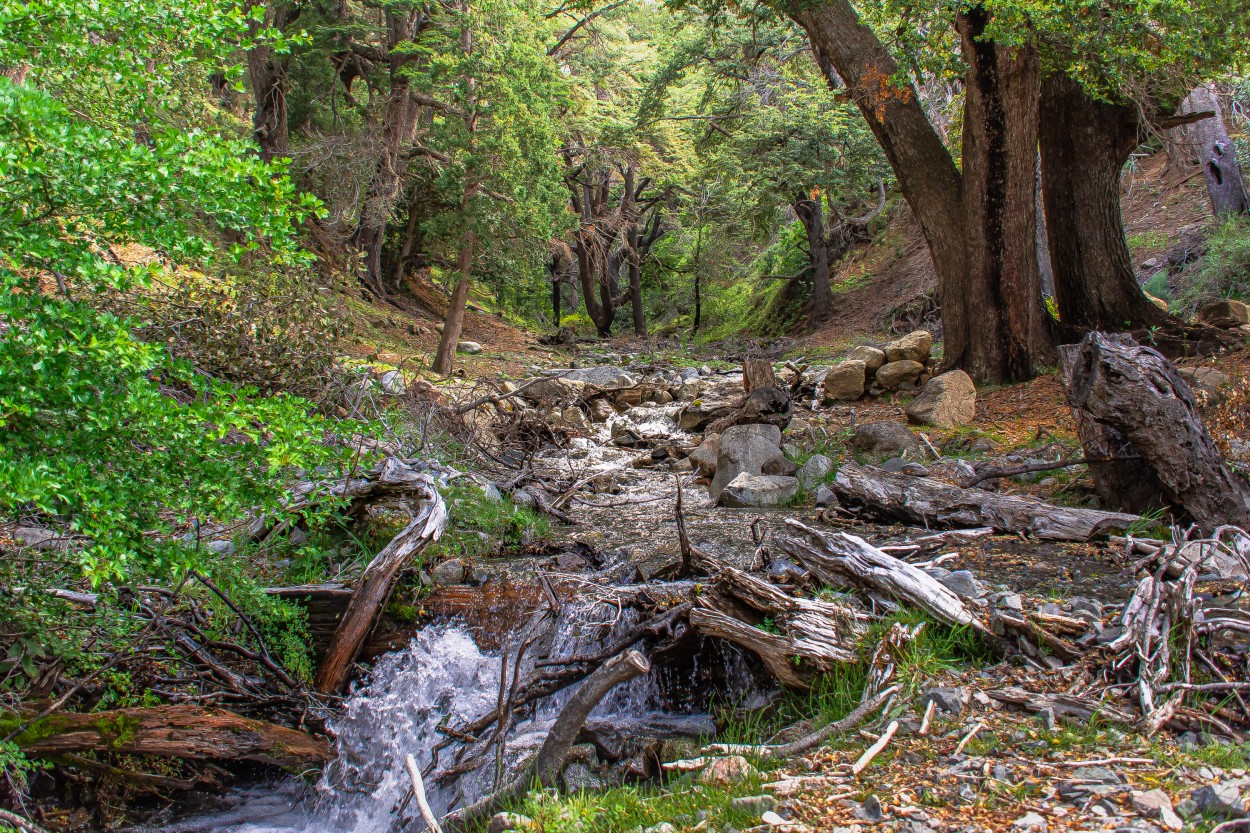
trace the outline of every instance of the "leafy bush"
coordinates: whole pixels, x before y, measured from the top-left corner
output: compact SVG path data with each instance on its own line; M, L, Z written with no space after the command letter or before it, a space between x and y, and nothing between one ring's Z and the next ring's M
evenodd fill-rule
M1226 219L1218 225L1207 240L1207 251L1204 257L1187 268L1175 279L1176 290L1173 294L1177 299L1193 308L1228 297L1250 302L1250 217L1239 216Z

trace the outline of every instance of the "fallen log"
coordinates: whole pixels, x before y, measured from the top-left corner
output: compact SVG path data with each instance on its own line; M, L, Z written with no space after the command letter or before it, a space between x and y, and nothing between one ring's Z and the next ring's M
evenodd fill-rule
M1097 699L1060 693L1033 693L1017 687L988 691L990 697L1001 702L1020 707L1032 712L1040 712L1050 708L1058 718L1065 718L1074 723L1087 725L1095 716L1105 720L1125 725L1135 724L1135 717L1128 712Z
M931 478L917 477L847 462L838 471L832 488L846 508L861 507L863 512L875 517L929 527L991 527L999 531L1027 534L1039 538L1053 540L1084 541L1096 536L1124 530L1140 519L1137 515L1057 506L1027 497L1003 495L980 489L965 489Z
M331 753L328 741L300 731L245 717L226 711L207 709L186 705L175 705L150 708L134 708L86 714L64 713L47 716L35 722L13 740L28 755L47 757L92 751L191 759L246 760L285 767L295 767L330 760Z
M618 655L602 665L579 686L556 719L536 757L511 781L495 792L444 817L443 824L447 830L464 830L479 820L499 810L510 800L523 793L536 782L543 788L555 784L570 750L590 713L614 686L650 672L650 663L641 653L631 650Z
M1072 408L1083 445L1093 454L1137 454L1141 461L1093 463L1089 467L1100 495L1108 502L1146 510L1160 497L1182 508L1208 533L1223 524L1250 526L1250 485L1228 468L1203 424L1191 389L1170 363L1156 350L1136 344L1130 337L1093 332L1078 344L1060 347L1062 379L1068 404Z
M318 673L315 687L321 693L338 693L346 682L352 665L390 596L399 573L412 557L440 538L448 522L447 508L438 493L433 480L427 475L413 473L414 477L407 479L406 491L420 502L410 521L367 566L349 603Z

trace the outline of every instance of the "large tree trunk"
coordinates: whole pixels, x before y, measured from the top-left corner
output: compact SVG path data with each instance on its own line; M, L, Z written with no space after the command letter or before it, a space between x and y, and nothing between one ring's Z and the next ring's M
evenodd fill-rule
M816 320L824 319L829 313L832 305L832 296L830 272L830 262L821 197L817 195L816 199L801 199L794 202L793 207L804 227L807 236L813 293L812 317Z
M253 134L263 160L269 162L289 154L289 130L286 100L286 80L289 57L276 55L272 46L262 39L248 52L247 59L249 78L254 100ZM249 33L254 39L264 29L282 30L299 16L300 10L279 0L274 0L265 9L263 21L252 21L249 25Z
M1184 115L1208 112L1212 115L1172 131L1172 141L1181 147L1189 160L1202 166L1214 215L1218 217L1250 212L1250 201L1237 157L1235 144L1229 136L1221 111L1219 100L1208 84L1193 89L1180 105L1179 114Z
M466 230L462 236L458 259L459 278L450 299L447 314L432 368L433 372L445 376L450 374L453 368L454 357L462 331L471 279L471 274L476 238L475 233Z
M628 263L629 285L634 330L636 337L645 337L647 333L641 283L641 234L636 224L629 232L628 240L629 254Z
M1176 323L1174 319L1144 296L1136 280L1122 223L1120 200L1121 170L1139 141L1139 119L1136 105L1094 101L1077 82L1062 75L1051 75L1043 81L1040 141L1045 212L1057 304L1062 325L1081 330L1125 330Z
M962 307L960 319L976 327L977 335L953 345L947 331L944 355L947 362L964 368L975 378L996 383L1031 379L1037 362L1053 360L1055 353L1049 317L1042 303L1036 251L1036 163L1040 84L1038 54L1030 47L1006 48L983 38L991 18L980 6L959 16L958 25L967 64L963 145L963 187L966 270L943 296L944 331L948 303Z

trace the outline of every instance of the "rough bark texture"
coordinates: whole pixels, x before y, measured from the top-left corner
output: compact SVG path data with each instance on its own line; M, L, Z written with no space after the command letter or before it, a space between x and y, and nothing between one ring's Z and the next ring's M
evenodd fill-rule
M753 390L760 388L775 388L779 387L772 362L764 359L746 359L743 363L743 383L745 392L749 393Z
M1107 428L1123 439L1125 453L1135 453L1153 472L1168 502L1183 508L1208 533L1223 524L1250 527L1250 484L1228 469L1201 420L1191 389L1164 357L1156 351L1136 344L1128 337L1091 332L1079 345L1067 346L1060 351L1065 394L1071 408L1083 417L1078 422L1083 441L1107 442ZM1096 485L1107 501L1124 499L1116 490L1123 484L1123 476L1106 477L1106 470L1093 469Z
M288 61L286 57L277 55L269 44L261 40L248 53L247 59L249 79L253 95L253 135L260 150L261 158L267 162L289 154L289 129L286 98L286 86ZM249 22L249 34L255 38L263 28L282 31L300 15L299 9L276 0L265 7L264 20Z
M1139 119L1137 105L1096 102L1074 81L1060 74L1046 77L1042 90L1040 142L1045 215L1054 280L1054 291L1061 322L1068 327L1114 331L1175 324L1175 320L1146 297L1137 283L1122 223L1120 200L1122 168L1139 142Z
M328 742L300 731L246 718L230 712L183 705L137 708L84 714L56 714L39 721L15 740L26 754L45 756L91 751L197 759L246 760L286 767L293 767L329 760L331 754Z
M1182 102L1178 112L1182 115L1210 112L1211 116L1173 130L1172 142L1181 148L1188 161L1201 165L1205 179L1214 214L1218 217L1250 212L1250 200L1236 154L1236 147L1228 133L1218 98L1209 86L1203 85L1193 89Z
M462 236L458 258L459 277L449 302L448 310L440 340L432 366L433 373L445 376L452 372L456 350L462 332L470 284L476 237L472 231L466 230Z
M993 382L1025 380L1033 376L1035 363L1054 358L1048 314L1042 305L1036 247L1037 127L1040 97L1040 79L1037 53L1030 47L1007 49L983 38L991 18L981 7L973 7L956 19L968 68L965 77L966 100L962 149L966 268L942 299L946 362L964 368L973 378ZM957 305L962 329L976 329L952 344L947 305Z
M1081 541L1117 530L1123 530L1139 519L1136 515L1054 506L1031 498L1003 495L980 489L965 489L933 479L888 472L848 462L839 469L833 487L844 505L861 507L864 512L876 517L929 527L992 527L999 531L1022 533L1043 539Z
M814 199L804 199L794 202L793 207L804 227L807 237L811 280L812 284L812 315L814 319L822 319L828 315L832 306L832 296L830 272L830 258L826 235L824 215L822 207L822 197L818 196Z
M367 566L349 603L318 673L316 689L324 693L338 693L347 681L354 661L390 596L399 573L413 555L441 537L448 520L447 509L429 476L417 474L410 493L419 503L411 521Z

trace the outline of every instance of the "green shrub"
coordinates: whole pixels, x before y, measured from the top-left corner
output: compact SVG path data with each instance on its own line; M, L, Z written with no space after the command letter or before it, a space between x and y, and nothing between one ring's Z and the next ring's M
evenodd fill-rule
M1226 219L1217 226L1207 240L1208 251L1203 258L1187 267L1177 278L1175 298L1192 308L1214 301L1229 298L1250 301L1250 217L1239 216Z

